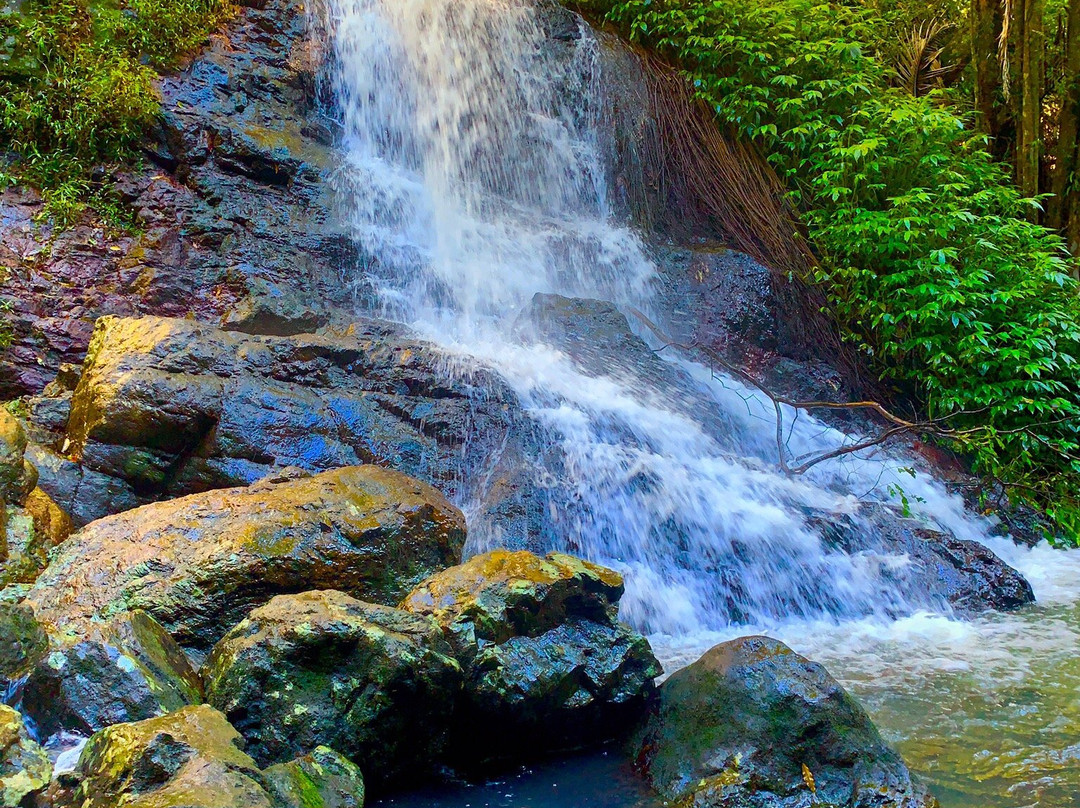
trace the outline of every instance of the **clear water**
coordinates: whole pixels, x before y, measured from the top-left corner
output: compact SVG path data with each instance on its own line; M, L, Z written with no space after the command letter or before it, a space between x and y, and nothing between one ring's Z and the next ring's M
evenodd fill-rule
M596 39L583 24L573 44L548 43L532 0L327 0L324 15L333 43L334 85L344 128L346 158L336 179L365 258L349 277L361 297L385 316L405 321L461 358L498 370L561 452L559 473L536 468L537 483L550 487L559 503L551 518L556 543L620 569L628 580L622 618L654 636L668 664L691 658L717 639L758 630L772 632L827 665L857 691L911 761L959 793L962 784L991 782L961 760L998 761L1005 772L1004 723L1018 735L1017 748L1068 761L1060 714L1070 715L1069 688L1052 692L1049 684L1067 679L1077 636L1068 594L1032 612L963 623L951 620L948 607L903 581L904 558L868 553L851 555L826 549L806 512L857 515L860 500L891 500L894 486L903 487L920 519L963 537L991 543L989 521L964 512L961 502L929 476L904 474L911 460L878 453L823 464L795 479L777 471L773 413L752 392L689 363L679 363L698 404L629 366L594 372L547 344L522 344L512 327L538 291L602 299L664 317L653 301L657 275L638 234L610 214L601 114L604 82ZM805 416L794 422L789 412L791 454L823 450L854 439ZM1038 551L1015 559L1036 582L1080 565L1078 556ZM478 552L509 540L497 531L472 529L468 551ZM1049 793L1063 794L1072 786L1064 767L1049 775ZM1022 722L995 704L1036 702ZM472 493L478 497L485 482L480 469ZM1076 576L1058 588L1075 592Z

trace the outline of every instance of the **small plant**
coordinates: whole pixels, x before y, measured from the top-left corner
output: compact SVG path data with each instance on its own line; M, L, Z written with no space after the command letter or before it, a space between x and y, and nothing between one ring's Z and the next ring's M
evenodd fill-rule
M99 164L133 160L137 144L158 115L160 100L155 84L156 70L166 68L195 47L232 12L227 0L119 0L115 3L99 3L88 0L27 0L13 12L0 13L0 139L6 144L0 184L25 183L42 189L46 213L63 225L80 217L89 205L95 208L102 198L102 186L91 181L91 170Z

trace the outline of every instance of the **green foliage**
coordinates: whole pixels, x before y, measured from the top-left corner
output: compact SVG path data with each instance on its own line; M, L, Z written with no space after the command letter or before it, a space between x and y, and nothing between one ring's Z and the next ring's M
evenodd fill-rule
M724 124L761 145L790 189L791 200L801 210L821 260L815 275L830 295L833 310L883 374L916 395L933 418L945 419L956 428L955 440L981 473L1008 483L1014 496L1044 507L1074 542L1080 532L1080 307L1072 265L1058 236L1026 220L1025 211L1039 202L1021 198L962 112L948 106L940 94L918 99L890 87L889 67L873 54L886 26L869 6L809 0L621 0L608 15L634 37L674 60Z
M78 216L99 189L90 181L91 171L98 164L132 159L136 145L158 114L159 98L154 82L156 69L168 68L177 58L197 46L231 12L227 0L25 0L19 10L0 15L0 142L7 144L9 164L0 182L26 182L44 190L47 213L64 223Z

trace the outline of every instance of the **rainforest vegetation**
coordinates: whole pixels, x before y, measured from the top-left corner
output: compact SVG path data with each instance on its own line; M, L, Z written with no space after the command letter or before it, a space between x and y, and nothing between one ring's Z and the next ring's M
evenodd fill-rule
M955 431L949 442L972 458L979 472L1007 486L1013 497L1044 507L1073 542L1080 529L1080 310L1074 256L1080 219L1080 186L1076 173L1080 37L1080 4L1054 0L946 2L781 0L628 0L587 4L635 39L675 63L725 128L758 144L787 186L788 198L805 224L818 261L814 278L825 287L842 327L900 398L913 397L932 418Z
M591 0L578 4L677 66L728 132L755 143L770 160L804 226L818 264L807 273L825 290L840 326L891 389L892 405L915 404L989 480L1050 514L1062 536L1075 540L1080 529L1080 311L1075 257L1080 241L1080 182L1076 180L1080 49L1080 4L1063 0L852 0L842 3L817 0ZM106 163L135 159L137 144L159 111L154 73L174 65L232 13L226 0L26 0L0 16L0 184L22 182L42 188L46 214L63 225L91 208L117 222L125 220L95 169Z

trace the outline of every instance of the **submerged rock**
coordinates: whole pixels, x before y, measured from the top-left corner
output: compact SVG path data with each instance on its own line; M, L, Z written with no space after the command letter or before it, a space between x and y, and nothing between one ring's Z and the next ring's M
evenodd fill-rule
M262 785L261 774L254 762L243 750L243 739L218 711L206 705L184 708L165 716L134 723L118 724L96 733L87 743L80 757L77 774L82 780L76 795L76 804L86 808L173 806L188 808L278 808Z
M929 808L937 803L912 778L900 757L887 746L865 712L821 666L805 659L775 639L750 637L717 645L694 664L672 675L661 687L658 702L636 741L636 762L660 794L683 805L698 808L803 808L814 804L864 808Z
M457 736L451 750L458 764L467 767L491 760L535 756L555 750L577 748L617 737L638 714L661 671L645 637L616 622L617 604L624 590L621 578L616 572L559 553L545 559L528 552L494 551L436 575L411 592L401 607L420 614L433 615L451 638L465 672L464 699L456 722Z
M211 492L147 506L92 523L63 544L27 598L39 618L57 633L82 631L87 620L133 609L146 609L184 646L205 652L252 609L279 594L324 587L341 589L377 602L395 603L424 577L458 559L466 536L463 515L434 489L398 473L368 465L310 476L279 474L247 488Z
M45 750L30 738L21 715L10 707L0 704L0 806L17 806L28 796L44 788L49 784L52 773L52 765Z
M446 744L452 714L461 686L461 672L435 620L392 608L364 603L334 590L275 597L230 631L215 647L204 669L209 702L222 711L249 740L251 755L261 764L279 763L322 744L333 747L362 765L368 779L379 781L422 776L436 766Z
M145 612L137 610L116 617L104 624L88 621L82 625L70 624L50 638L49 647L33 668L24 686L22 703L24 712L33 718L43 737L64 729L85 735L114 724L156 717L202 701L202 685L184 653L158 622Z

